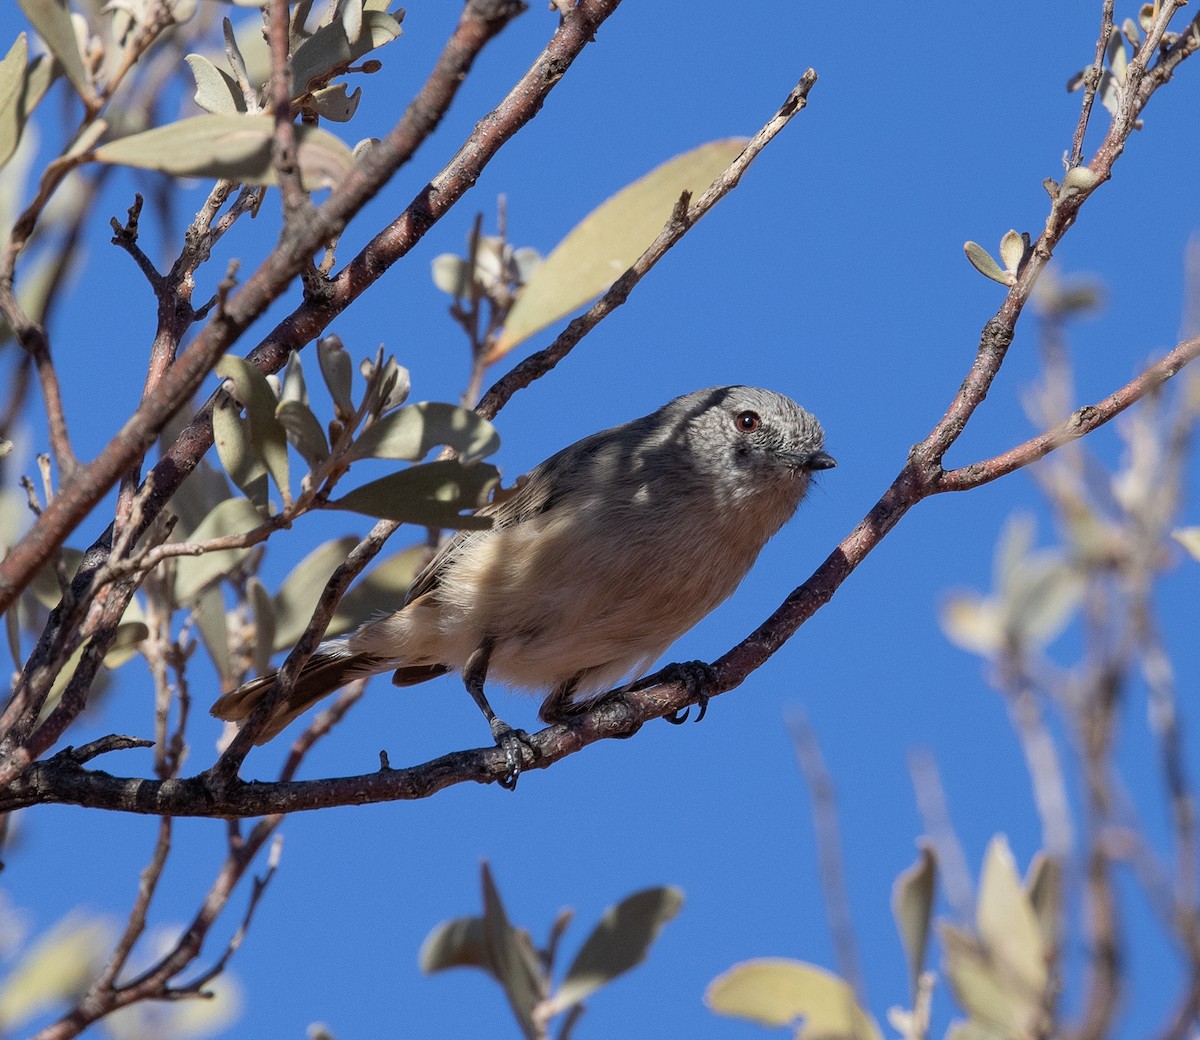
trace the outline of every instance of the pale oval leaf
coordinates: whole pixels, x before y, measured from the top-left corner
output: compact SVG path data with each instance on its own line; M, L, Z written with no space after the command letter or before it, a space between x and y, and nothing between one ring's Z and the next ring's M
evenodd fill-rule
M990 842L986 853L981 877L977 911L977 927L981 939L996 966L997 976L1019 1002L1031 1007L1040 1006L1048 980L1042 932L1031 902L1022 885L1006 839L999 834Z
M968 259L975 268L987 278L1007 286L1012 284L1014 277L999 266L986 250L973 241L969 241L964 244L964 251Z
M334 76L339 74L365 54L396 39L402 32L400 22L382 10L363 12L361 31L352 39L348 38L343 24L340 20L322 27L297 48L291 59L293 74L293 98L326 84Z
M519 931L510 924L486 861L482 864L483 914L483 930L488 958L525 1035L529 1037L536 1035L533 1023L533 1010L541 999L536 958L527 934Z
M219 585L213 584L200 593L191 607L192 618L218 675L222 690L232 687L232 663L230 654L227 615L223 595Z
M197 105L212 114L234 114L247 112L244 94L233 77L200 54L187 54L185 58L196 84L194 99Z
M181 604L189 602L201 591L221 576L228 573L251 552L250 548L235 548L205 553L197 556L181 556L176 559L173 589L174 601ZM246 498L234 497L219 503L186 539L191 542L201 542L216 538L249 532L262 524L262 518L255 506Z
M369 483L328 504L330 508L347 510L374 517L434 527L462 529L485 529L491 526L491 518L461 514L463 510L475 509L486 503L488 494L499 484L498 470L489 465L478 462L467 467L456 460L440 460L411 467Z
M11 1031L38 1014L59 1004L72 1002L82 995L103 964L114 937L111 923L106 920L75 913L63 919L36 942L12 969L0 990L0 1021L4 1022L7 1031Z
M1025 251L1025 245L1023 237L1016 231L1010 229L1003 237L1000 244L1000 256L1006 270L1011 274L1015 276Z
M648 889L632 894L607 910L574 959L561 986L550 999L547 1014L557 1014L583 1001L598 989L643 961L665 924L677 915L683 903L683 892L677 888L664 886Z
M308 624L319 597L329 578L357 543L358 539L353 536L345 536L324 543L305 556L287 576L273 600L275 620L274 651L290 648L299 638Z
M337 83L313 92L311 96L311 104L319 116L334 122L349 122L356 113L362 94L361 88L355 88L352 93L347 93L346 83Z
M0 166L7 162L17 149L23 124L20 100L25 77L28 54L26 34L22 32L17 37L4 58L0 62Z
M434 285L441 291L460 300L468 295L470 286L470 269L466 260L454 254L446 253L435 257L431 264L431 274Z
M290 503L289 472L286 430L276 416L277 399L264 375L246 360L238 356L227 354L220 359L215 367L216 374L233 382L235 395L246 410L250 436L286 503Z
M92 156L96 161L154 170L174 176L223 178L249 184L273 185L278 182L271 158L274 123L272 117L256 114L207 114L196 116L111 141L96 148ZM339 139L315 126L296 125L297 157L303 188L313 190L334 186L354 169L354 158L349 148Z
M1041 929L1043 941L1047 949L1055 949L1059 943L1061 932L1060 922L1063 905L1063 868L1060 860L1039 851L1031 863L1025 882L1025 890Z
M711 142L669 160L601 204L579 223L532 273L508 315L501 335L486 360L493 363L526 339L602 294L629 268L662 231L683 191L698 195L744 150L744 138Z
M351 392L353 369L352 362L341 341L337 336L326 336L317 342L318 363L324 380L337 409L343 418L349 418L355 412Z
M295 400L282 400L277 407L275 415L285 431L287 439L305 460L314 469L326 461L329 455L329 448L325 433L320 423L307 405Z
M66 76L81 97L87 99L92 96L91 85L81 57L69 7L65 0L18 0L20 6L33 26L60 64Z
M918 861L898 876L892 888L891 908L905 951L910 971L911 993L916 996L920 977L924 969L936 887L936 863L932 846L926 841L921 841Z
M793 960L763 958L738 964L712 982L705 993L705 1003L715 1012L756 1022L768 1026L786 1026L804 1020L797 1032L798 1040L882 1040L878 1025L858 1005L851 987L842 979L820 967Z
M342 599L327 630L327 635L334 636L345 633L382 614L397 610L403 605L406 592L417 574L429 560L430 549L422 544L417 544L399 552L373 567Z
M987 950L968 932L943 922L939 926L945 975L958 1002L970 1015L972 1020L1006 1037L1019 1036L1017 1023L1022 1020L1021 1002L999 978L997 970Z
M1196 526L1175 529L1172 533L1172 538L1186 550L1195 560L1200 561L1200 527Z
M949 640L960 648L985 657L994 656L1004 644L1006 633L1004 619L996 602L973 593L965 593L949 597L942 605L939 611L939 620L944 633Z
M376 420L354 442L347 457L351 460L370 457L409 461L417 461L425 457L434 446L443 445L453 448L465 465L495 452L499 446L499 437L493 425L469 409L438 402L424 402L403 407Z
M497 978L497 972L491 959L486 939L484 921L482 917L463 917L439 923L429 934L421 946L418 961L421 971L430 974L456 967L477 967Z
M275 618L272 598L260 580L252 575L248 580L246 586L247 596L252 612L255 628L253 644L253 657L255 671L261 675L270 670L270 663L275 637Z
M116 669L137 655L137 646L149 636L148 626L142 621L122 622L118 627L112 644L104 657L103 664L107 669Z

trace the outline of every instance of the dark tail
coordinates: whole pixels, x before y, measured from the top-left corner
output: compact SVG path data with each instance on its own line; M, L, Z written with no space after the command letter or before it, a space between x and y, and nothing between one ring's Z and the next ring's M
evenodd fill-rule
M255 742L261 745L274 737L318 700L351 681L386 670L385 659L373 655L348 653L343 650L323 651L319 648L305 664L293 687L275 707L273 714ZM213 716L229 721L244 722L275 681L277 669L248 682L219 698L210 710Z

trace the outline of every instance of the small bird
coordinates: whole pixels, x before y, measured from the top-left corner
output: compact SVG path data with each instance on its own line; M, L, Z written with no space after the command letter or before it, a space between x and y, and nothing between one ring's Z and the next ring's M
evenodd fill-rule
M520 773L522 735L494 715L484 692L485 679L544 694L539 716L549 723L577 714L614 686L641 678L673 642L733 593L770 537L793 515L809 486L811 473L837 465L826 451L820 422L788 397L748 385L702 389L675 399L649 415L587 437L548 458L478 512L494 521L489 529L461 531L450 538L414 580L399 610L366 623L347 637L321 643L277 705L257 743L271 739L316 701L352 680L390 671L397 686L409 685L458 670L506 756L509 787ZM244 721L276 680L272 671L219 698L211 712L220 719Z

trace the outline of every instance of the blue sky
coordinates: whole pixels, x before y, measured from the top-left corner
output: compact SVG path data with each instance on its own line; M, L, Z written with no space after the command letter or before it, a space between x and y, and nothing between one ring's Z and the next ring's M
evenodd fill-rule
M742 183L561 367L517 396L497 420L503 443L496 460L508 480L582 435L645 413L679 393L714 384L751 382L790 394L819 416L837 460L731 600L678 642L672 659L715 659L763 620L870 508L947 405L1003 292L968 266L961 244L971 238L993 251L1008 228L1038 232L1049 206L1041 180L1060 176L1080 105L1064 83L1093 56L1100 3L923 4L920 13L770 1L746 6L627 4L606 24L532 124L505 147L460 207L332 327L357 357L383 343L412 373L414 399L456 400L469 373L466 347L428 273L436 254L461 250L476 211L491 230L497 194L506 195L510 240L547 252L587 211L657 164L704 141L756 131L810 64L821 76L806 110L768 147ZM1039 516L1039 544L1055 537L1033 480L1021 473L972 492L919 505L799 634L738 690L715 701L702 725L648 725L633 740L605 743L522 779L516 794L463 785L423 802L304 814L286 822L282 863L233 968L246 994L235 1036L298 1036L317 1019L339 1036L508 1033L501 991L475 972L422 977L415 964L422 937L442 919L480 911L479 861L490 861L512 918L542 939L560 906L576 908L570 953L608 903L649 884L679 885L687 900L642 967L596 997L574 1035L753 1037L761 1030L708 1013L700 999L709 980L744 957L791 956L833 967L808 801L783 719L801 709L818 737L838 792L848 887L870 1007L878 1019L907 999L907 974L888 908L892 878L912 861L922 828L906 765L913 748L933 753L972 871L992 834L1006 833L1023 870L1041 834L1019 746L981 662L947 643L936 616L950 590L990 587L993 545L1013 510ZM1108 284L1104 312L1071 329L1079 404L1106 395L1179 338L1185 247L1199 224L1190 185L1200 152L1194 131L1199 69L1192 60L1152 102L1140 132L1055 256L1060 273L1096 275ZM86 458L110 438L139 396L155 312L130 260L108 244L107 218L129 206L135 179L120 171L109 180L78 284L51 328L73 434ZM121 915L154 841L156 821L53 806L25 814L2 884L39 933L73 907ZM369 771L382 744L396 765L483 743L487 732L456 678L402 691L377 680L353 715L306 760L305 777ZM407 203L539 52L557 17L536 3L483 56L443 126L342 239L345 258ZM459 8L416 0L351 126L336 129L349 142L385 131L428 72ZM1033 434L1021 397L1038 372L1033 322L1024 322L993 392L947 460L954 465L994 454ZM1143 898L1128 896L1131 990L1119 1035L1140 1037L1161 1027L1180 969ZM225 830L219 821L184 821L154 917L163 926L186 920L221 859ZM1180 558L1163 579L1159 600L1186 721L1196 730L1195 565ZM1124 706L1118 755L1132 799L1149 809L1150 836L1168 848L1143 690L1132 688ZM72 741L149 727L150 681L137 663L122 670L106 703L72 732ZM277 582L313 544L367 526L340 515L303 522L269 547L266 574ZM249 270L274 240L273 196L255 226L240 226L202 276L210 287L233 255ZM206 717L196 721L190 766L206 766L220 728ZM1119 462L1124 444L1112 426L1088 441L1105 466ZM536 704L513 696L495 705L513 725L534 725ZM256 751L243 775L270 777L286 747ZM0 11L0 40L12 39L22 20L12 4ZM934 996L937 1034L953 1007L943 983ZM132 752L106 769L148 771L149 756ZM81 546L104 528L103 508L82 527ZM1055 658L1069 664L1079 635L1068 631ZM207 704L205 671L197 668L192 695ZM1191 489L1183 520L1198 523L1200 505ZM200 196L193 190L179 207L181 224ZM40 451L45 443L40 416L29 433ZM1107 119L1097 108L1089 153Z

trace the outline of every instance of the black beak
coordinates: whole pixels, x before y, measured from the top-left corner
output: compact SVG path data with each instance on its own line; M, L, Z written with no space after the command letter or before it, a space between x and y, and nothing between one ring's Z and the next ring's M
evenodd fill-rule
M830 455L822 450L809 454L803 464L803 468L811 471L835 468L837 464L835 459Z

